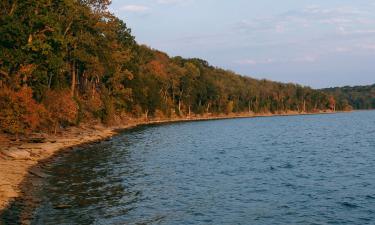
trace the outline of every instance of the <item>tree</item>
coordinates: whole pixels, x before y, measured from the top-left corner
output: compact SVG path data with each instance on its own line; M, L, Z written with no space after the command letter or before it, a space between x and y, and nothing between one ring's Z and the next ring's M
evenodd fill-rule
M332 96L330 96L329 99L329 107L332 111L336 111L336 101L334 97Z
M43 103L47 109L50 113L51 118L54 123L54 132L55 134L59 126L65 126L75 124L77 119L78 111L78 106L72 98L67 90L48 91L44 100Z
M28 132L49 126L44 121L53 120L55 130L60 126L76 125L80 121L91 122L98 119L105 123L110 123L124 117L132 115L150 117L190 116L195 114L248 113L274 113L290 111L308 112L331 109L338 110L347 109L350 104L357 108L368 108L375 107L375 87L333 89L329 91L312 89L304 86L254 79L242 76L230 71L214 67L204 60L196 58L186 59L178 56L172 58L162 52L137 43L126 23L109 12L108 7L111 0L29 0L17 1L5 0L0 3L0 102L4 110L0 112L1 130L7 132ZM336 100L334 104L329 96L333 96Z
M44 107L36 103L34 99L32 99L32 91L29 87L24 87L17 91L12 90L8 88L4 88L0 89L0 127L2 131L13 134L23 134L28 133L37 129L44 122L43 119L47 119L48 115Z

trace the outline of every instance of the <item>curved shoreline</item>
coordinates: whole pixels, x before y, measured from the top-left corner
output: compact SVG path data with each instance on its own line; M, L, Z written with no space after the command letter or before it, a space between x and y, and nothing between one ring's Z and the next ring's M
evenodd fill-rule
M39 184L45 176L40 168L40 164L43 164L54 158L58 153L68 151L73 148L82 145L100 142L113 136L118 134L122 131L137 127L138 126L182 122L213 120L226 119L248 118L263 117L288 116L310 115L323 114L331 114L336 112L299 113L297 112L287 112L289 113L271 114L247 114L219 115L215 116L209 115L198 117L192 117L157 120L153 120L135 119L129 120L127 124L118 126L109 127L105 127L101 125L91 126L72 127L64 131L62 135L56 137L52 136L47 137L46 142L42 143L28 143L24 142L18 143L9 142L8 145L0 149L0 216L9 207L13 200L24 195L29 195L33 188L27 188L21 187L30 182L26 181L34 177L38 179Z

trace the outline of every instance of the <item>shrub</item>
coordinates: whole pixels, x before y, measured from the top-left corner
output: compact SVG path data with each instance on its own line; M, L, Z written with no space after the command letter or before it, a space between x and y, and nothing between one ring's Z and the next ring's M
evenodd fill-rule
M49 112L51 116L52 121L54 122L54 126L55 132L59 125L63 125L63 126L75 124L77 118L78 112L78 106L71 96L69 90L55 91L49 91L46 92L46 97L43 102L43 103Z
M92 115L97 118L100 118L100 114L103 109L103 103L101 98L99 94L98 93L94 93L96 94L90 97L85 101L85 106L86 104L87 108Z
M162 119L165 118L165 115L162 110L157 109L156 111L155 109L154 117L158 119Z
M229 101L226 107L226 110L225 110L227 114L229 114L233 112L234 108L234 102L233 101Z
M78 121L81 122L90 122L97 121L99 118L101 121L103 114L104 106L101 97L98 93L95 92L94 94L90 95L85 95L81 97L76 97L75 99L79 106L80 110L79 109Z
M142 107L138 104L134 106L132 112L132 113L135 117L139 118L143 116L143 111Z
M13 134L23 134L28 133L35 130L40 127L43 121L48 118L48 114L44 107L36 102L32 97L32 92L31 88L27 87L23 87L19 90L15 91L5 87L0 90L0 127L1 131Z
M114 125L116 122L116 111L113 98L107 95L103 95L102 99L103 103L102 122L107 125Z

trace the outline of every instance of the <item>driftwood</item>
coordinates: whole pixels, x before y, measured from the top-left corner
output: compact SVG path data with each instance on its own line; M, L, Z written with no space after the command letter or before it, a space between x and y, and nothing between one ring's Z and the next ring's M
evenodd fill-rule
M38 169L32 168L34 169L30 169L29 172L31 174L40 178L46 178L49 176Z
M28 143L44 143L46 142L46 138L42 137L33 137L31 138L27 138L25 141Z
M72 206L70 205L60 204L62 205L58 205L54 206L54 209L65 209L72 208Z

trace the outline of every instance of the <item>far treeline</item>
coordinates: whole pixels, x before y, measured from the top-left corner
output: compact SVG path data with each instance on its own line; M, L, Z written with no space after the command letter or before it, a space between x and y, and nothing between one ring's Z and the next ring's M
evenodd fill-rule
M331 94L294 84L286 84L264 80L258 80L237 75L233 72L217 68L200 59L185 59L181 57L170 57L165 53L137 44L129 29L124 22L108 11L110 0L2 0L0 6L0 132L19 134L40 131L54 132L61 127L72 126L82 123L94 123L115 124L123 122L128 118L171 118L204 115L213 115L239 113L283 113L291 111L300 112L314 112L349 109L349 103L335 107L335 100Z
M321 90L330 95L332 95L337 99L337 103L338 107L344 107L345 105L349 105L353 107L353 109L359 110L362 109L375 109L375 83L374 85L364 86L358 86L350 87L350 86L330 88L325 89Z

